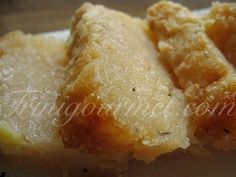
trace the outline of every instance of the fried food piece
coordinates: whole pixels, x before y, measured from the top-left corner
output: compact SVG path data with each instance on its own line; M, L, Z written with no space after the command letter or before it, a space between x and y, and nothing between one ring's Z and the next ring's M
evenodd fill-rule
M56 113L55 104L59 87L60 87L63 80L65 54L64 49L64 43L51 38L46 38L42 36L37 36L25 35L21 32L12 32L0 38L0 120L0 146L3 151L9 153L16 153L25 146L35 146L39 149L51 149L59 147L63 147L60 137L58 133L57 127L53 126L53 121L56 117Z
M64 48L65 43L54 39L41 36L26 35L20 32L12 32L0 38L0 111L0 147L4 155L0 154L0 167L10 168L6 172L14 176L12 171L22 169L16 173L18 177L21 174L45 174L42 176L79 176L117 176L127 170L127 162L125 158L119 161L106 161L102 156L92 156L82 151L74 151L65 149L57 127L58 120L58 116L56 108L56 100L59 89L64 80L65 66L67 62ZM86 168L86 173L82 171Z
M234 70L221 53L210 40L205 33L205 26L195 17L191 13L188 9L180 5L170 2L161 2L154 5L148 9L148 20L151 28L158 43L158 47L162 59L174 74L175 74L179 81L180 86L184 89L196 85L200 87L204 87L234 71Z
M208 15L204 17L207 20L213 21L210 23L211 24L206 26L206 32L209 37L216 45L230 62L235 66L236 66L236 60L235 62L236 54L236 49L235 51L236 45L236 3L214 3Z
M196 108L199 110L196 112L194 112L195 117L193 121L193 125L198 128L196 128L195 135L201 139L206 145L209 145L209 141L216 149L228 150L232 150L236 148L236 94L236 74L231 74L224 78L223 78L216 82L208 86L203 90L201 92L197 101Z
M235 149L235 144L236 132L234 127L235 123L235 119L234 116L228 116L226 113L229 108L227 108L219 115L218 115L224 103L235 102L235 98L228 95L233 95L236 90L235 85L235 76L230 74L235 73L235 69L229 64L221 53L206 35L204 31L204 25L195 17L191 14L189 10L177 4L169 2L161 2L151 7L148 11L148 19L151 27L157 40L161 58L175 75L180 85L185 92L186 100L190 103L190 107L193 109L192 120L190 124L193 130L193 134L201 141L218 149ZM221 104L218 108L217 104ZM215 112L211 110L216 109Z
M112 158L120 158L132 152L136 158L149 162L161 154L175 150L177 148L185 148L189 145L187 135L187 122L186 118L183 114L184 102L183 94L173 86L172 82L160 62L154 46L150 39L150 32L146 23L138 19L134 19L120 12L108 9L99 5L85 4L76 11L73 21L68 55L71 60L69 66L65 87L58 101L59 106L64 105L61 114L62 126L60 131L66 146L72 148L77 148L81 147L87 149L90 153L99 154L105 154Z

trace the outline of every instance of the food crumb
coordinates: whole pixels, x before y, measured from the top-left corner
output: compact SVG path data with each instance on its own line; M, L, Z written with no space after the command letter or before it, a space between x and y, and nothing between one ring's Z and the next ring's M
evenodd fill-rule
M167 135L171 134L171 132L158 132L162 135Z

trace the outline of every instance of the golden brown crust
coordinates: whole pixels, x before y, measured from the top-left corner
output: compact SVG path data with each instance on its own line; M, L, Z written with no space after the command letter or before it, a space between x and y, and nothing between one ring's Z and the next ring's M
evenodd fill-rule
M196 130L195 135L201 139L205 143L208 145L211 145L217 149L231 150L236 148L236 119L235 115L236 111L236 97L235 93L236 89L236 74L232 74L208 86L202 90L200 95L198 95L197 106L198 104L198 112L194 113L193 125L197 126ZM201 103L205 103L204 105Z
M132 152L136 158L148 161L152 160L157 156L163 153L171 151L179 147L186 148L188 144L186 120L182 112L184 105L184 100L181 92L175 88L163 67L157 59L158 57L154 46L149 37L150 33L146 23L138 19L134 19L122 13L108 9L102 6L94 6L90 4L86 4L81 7L74 16L71 35L69 54L71 60L69 64L67 78L64 89L61 96L58 101L59 105L65 103L65 107L61 112L61 120L67 123L60 130L65 143L69 147L75 148L84 147L93 153L109 155L113 157L124 156ZM69 116L65 116L65 108L69 106L72 102L82 103L81 109L88 104L95 104L95 110L91 106L87 111L92 113L87 116L81 114L81 110L78 110L72 120L67 122ZM157 110L148 110L146 116L144 112L146 104L151 108L156 107ZM98 115L98 112L101 108L110 114ZM130 105L132 110L128 109Z
M177 4L169 2L161 2L157 4L152 6L148 11L148 18L150 26L154 33L158 41L158 48L160 52L162 59L178 78L179 82L183 89L185 89L191 85L196 84L201 87L203 87L213 82L218 80L233 71L232 66L226 62L224 57L206 35L204 27L198 19L191 14L189 10Z
M158 43L158 47L162 59L174 74L178 80L180 85L184 90L186 98L189 103L193 111L191 115L192 120L190 124L194 135L200 140L206 144L214 147L218 149L222 149L227 150L236 148L235 144L236 130L234 127L236 122L234 116L228 116L227 113L229 109L227 106L219 116L218 114L221 110L224 103L235 103L235 98L232 96L236 90L235 83L235 70L211 41L205 33L205 28L202 22L191 14L189 10L177 4L169 2L161 2L151 7L148 11L148 19ZM219 108L216 104L220 104Z
M55 124L59 122L55 107L57 93L64 79L65 67L66 62L64 47L65 43L57 40L53 38L40 35L27 35L20 32L12 32L0 38L0 134L0 168L10 168L5 172L9 175L13 175L12 168L19 169L26 168L22 171L15 171L16 176L24 176L31 175L41 167L39 176L62 176L73 173L76 176L85 176L83 169L86 169L86 176L116 176L123 175L127 169L127 159L108 161L100 156L93 156L83 151L74 151L70 149L65 149L57 128ZM27 91L31 90L38 91L38 95L29 95L21 101L21 106L12 114L14 110L14 103L20 100L20 95L11 95L11 92L18 91ZM33 108L37 108L37 115L32 115ZM26 108L22 114L20 112L25 104ZM46 104L46 110L39 113ZM55 168L57 172L53 171L50 171Z
M236 3L214 3L208 15L207 15L203 18L209 21L210 21L210 26L209 23L206 27L206 32L209 37L216 45L230 62L235 66L236 66L235 57L236 57L236 53L235 49L236 45Z

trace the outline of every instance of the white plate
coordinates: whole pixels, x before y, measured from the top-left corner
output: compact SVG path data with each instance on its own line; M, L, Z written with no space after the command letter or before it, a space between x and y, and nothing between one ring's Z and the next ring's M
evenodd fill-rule
M148 165L142 162L136 161L132 161L130 164L130 168L129 175L133 177L236 177L236 169L235 165L236 161L236 152L230 152L217 155L213 155L205 157L195 157L191 155L187 154L179 153L172 153L168 155L164 155L160 157L152 163ZM64 30L60 31L57 31L45 33L42 33L47 36L52 36L60 40L65 41L69 34L69 30ZM197 15L202 15L207 13L208 9L201 9L203 10L198 10L194 12Z

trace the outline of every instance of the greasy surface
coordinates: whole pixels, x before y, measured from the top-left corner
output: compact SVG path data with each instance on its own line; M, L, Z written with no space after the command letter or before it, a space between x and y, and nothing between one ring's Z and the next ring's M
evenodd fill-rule
M188 145L188 139L186 136L186 120L182 113L184 101L181 92L174 88L167 74L160 64L154 47L149 38L149 32L146 25L141 21L130 17L122 13L104 8L103 6L94 6L90 4L84 4L76 13L73 19L72 30L72 35L70 41L70 46L68 54L71 59L68 69L67 80L62 95L58 101L59 105L65 103L64 108L61 112L61 117L63 125L60 130L65 144L71 148L78 148L82 146L92 153L97 153L108 154L114 157L125 155L132 152L136 158L148 161L163 153L174 150L178 147L186 148ZM80 104L80 107L76 110L75 103Z
M51 38L47 38L40 36L25 35L20 32L12 32L0 38L0 136L1 148L5 151L14 151L8 153L17 153L16 149L12 150L11 148L16 148L20 149L20 145L42 145L42 147L62 144L59 138L57 128L53 125L53 121L56 117L55 101L57 97L57 93L63 78L64 43Z
M235 51L236 45L236 3L214 3L211 9L209 14L205 17L208 20L210 20L210 25L207 25L206 32L208 36L212 39L217 46L222 52L229 61L235 66L236 66L236 60L235 62L236 54L236 49Z
M192 126L194 133L201 141L218 149L222 149L226 150L236 148L235 143L235 135L236 131L235 126L235 120L234 116L228 116L227 112L230 108L225 108L219 116L218 113L221 112L222 104L231 102L235 102L234 93L236 89L235 84L235 76L230 74L235 72L234 68L230 65L224 57L211 41L206 36L204 27L199 20L192 15L186 8L176 4L168 2L162 2L151 7L148 12L148 17L151 27L155 34L162 59L174 74L179 82L180 86L184 89L186 97L193 111L192 118ZM221 106L214 108L218 103ZM192 103L196 103L195 107Z

